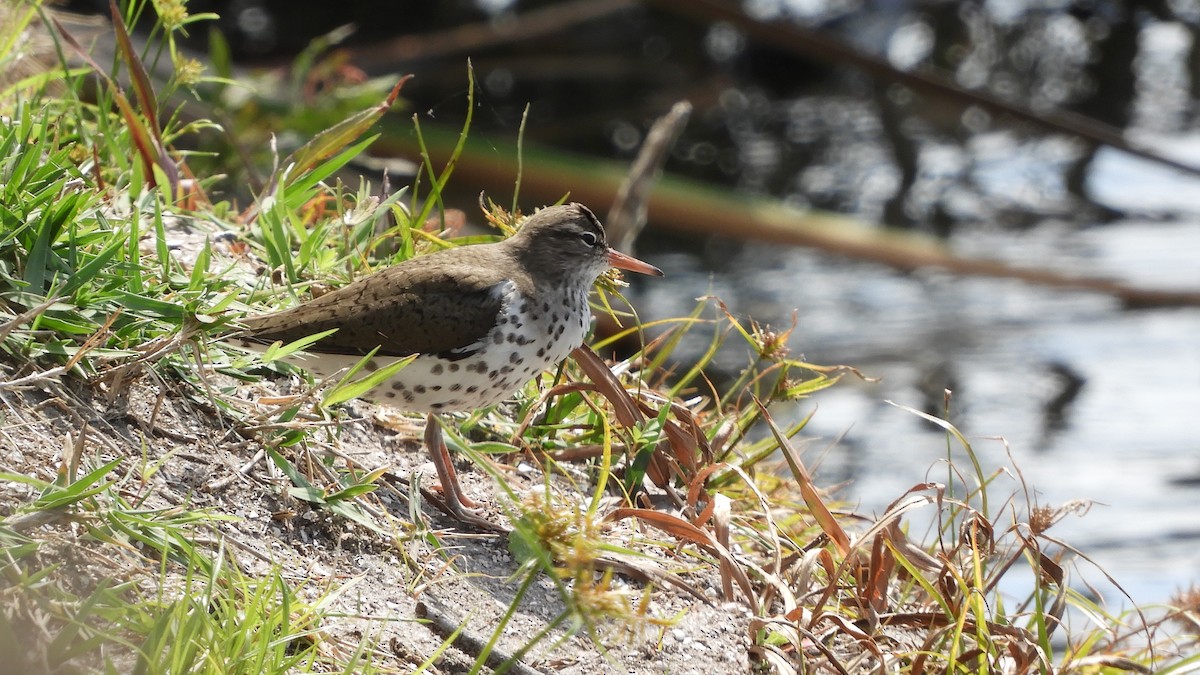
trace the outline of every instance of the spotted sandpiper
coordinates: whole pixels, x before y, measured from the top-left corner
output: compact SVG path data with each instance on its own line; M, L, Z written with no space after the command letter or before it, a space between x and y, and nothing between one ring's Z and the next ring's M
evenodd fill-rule
M438 413L471 410L501 402L543 370L561 361L583 342L589 323L588 293L596 279L610 267L661 277L660 269L608 247L603 226L590 210L578 203L544 208L530 217L515 235L499 243L460 247L415 257L290 309L244 319L243 343L290 342L332 329L338 329L307 348L308 356L292 361L323 377L355 363L372 350L378 349L367 368L378 368L415 354L414 360L364 396L409 411L427 413L424 439L440 479L447 509L461 521L478 522L475 503L463 495L436 417Z

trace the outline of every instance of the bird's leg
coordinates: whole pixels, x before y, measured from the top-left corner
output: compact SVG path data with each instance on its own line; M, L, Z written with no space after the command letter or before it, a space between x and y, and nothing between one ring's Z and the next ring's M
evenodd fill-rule
M438 475L446 505L453 515L463 521L474 522L478 516L473 509L480 505L463 494L447 447L445 443L442 430L433 413L428 413L424 437L425 443Z

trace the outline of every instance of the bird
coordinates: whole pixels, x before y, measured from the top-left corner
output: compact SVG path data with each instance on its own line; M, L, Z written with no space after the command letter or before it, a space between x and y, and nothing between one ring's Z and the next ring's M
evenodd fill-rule
M480 524L478 504L463 495L437 417L448 412L475 410L502 402L543 371L559 363L584 342L590 323L588 296L595 281L611 267L652 276L663 276L661 269L611 248L600 220L583 204L570 203L538 209L511 237L495 243L462 246L416 256L289 309L242 318L241 345L255 350L280 341L286 344L332 330L289 361L322 378L353 365L375 350L365 368L373 371L410 356L410 362L362 397L409 412L426 412L424 442L438 474L446 510L460 522Z

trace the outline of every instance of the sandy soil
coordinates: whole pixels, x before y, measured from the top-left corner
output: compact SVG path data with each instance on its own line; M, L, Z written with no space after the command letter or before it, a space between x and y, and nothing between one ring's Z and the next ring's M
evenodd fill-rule
M222 540L243 570L253 575L277 566L310 598L332 593L332 617L321 628L327 651L351 650L364 634L376 638L378 665L407 672L428 658L458 624L465 624L461 638L436 661L434 672L466 672L512 602L519 584L510 577L518 568L505 535L475 531L448 520L427 502L420 502L441 550L412 533L406 478L417 469L432 486L434 473L419 444L420 419L398 432L373 422L381 412L371 404L355 402L348 406L348 419L307 445L281 450L299 467L309 462L391 468L370 500L383 522L391 522L396 536L385 536L290 495L291 481L263 456L258 434L235 429L231 421L216 413L196 388L144 372L115 392L70 378L49 380L27 390L3 392L7 422L0 432L0 470L52 479L66 446L72 446L86 425L81 454L85 468L121 457L120 473L130 472L129 497L149 495L144 506L204 509L233 518L197 532L196 542L213 548ZM594 640L582 634L567 636L560 629L523 656L515 672L608 673L735 673L748 671L748 615L739 605L721 602L718 577L712 569L682 571L685 562L660 558L656 566L692 587L704 600L669 585L655 584L649 615L677 619L671 626L601 624ZM42 524L39 535L62 543L42 548L43 563L65 563L82 591L119 571L105 560L101 545L69 522ZM564 610L563 600L549 577L535 583L500 639L497 652L513 655ZM485 504L489 518L505 522L489 476L460 461L466 493ZM0 481L0 503L5 513L37 497L27 486ZM513 473L512 485L529 490L541 486L541 473ZM160 563L147 555L142 569L125 571L153 581ZM247 401L273 393L259 386L245 391ZM620 580L639 596L644 583L624 577ZM624 534L617 529L609 535L620 542ZM156 473L143 470L158 463Z

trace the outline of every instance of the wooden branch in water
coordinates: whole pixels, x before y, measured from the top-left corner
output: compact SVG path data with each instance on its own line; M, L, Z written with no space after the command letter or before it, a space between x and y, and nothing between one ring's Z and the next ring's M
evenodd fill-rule
M877 227L840 214L789 208L777 201L734 194L722 188L676 177L664 176L649 196L648 217L655 226L700 236L717 235L808 247L904 270L935 268L962 275L1008 278L1059 289L1103 293L1120 299L1127 307L1200 306L1200 290L1142 289L1115 279L1067 274L1047 269L1020 267L1002 261L956 255L937 240L916 234ZM525 145L521 193L531 203L552 203L569 193L573 199L597 206L612 202L627 174L625 164ZM468 139L455 169L455 181L499 195L510 188L516 171L516 146L511 142L474 133ZM383 135L375 146L378 152L400 156L419 152L413 132L401 120L385 118ZM423 125L423 137L435 162L444 162L458 139L458 132Z
M1006 100L986 91L967 89L936 73L900 70L885 60L859 50L822 32L788 21L761 21L748 16L729 0L649 0L652 4L681 16L688 16L710 22L723 21L735 26L753 40L799 56L823 62L854 67L879 80L899 83L921 94L945 99L963 106L974 106L1055 132L1069 135L1093 143L1109 146L1162 165L1193 175L1200 175L1200 167L1189 165L1128 141L1120 129L1087 117L1066 111L1037 112L1024 105Z
M664 181L651 206L650 215L656 225L672 229L688 229L692 223L704 233L756 239L809 247L856 259L874 262L901 270L938 269L961 275L1016 279L1029 283L1058 289L1103 293L1119 299L1130 309L1166 306L1200 306L1200 291L1140 288L1115 279L1067 274L1044 268L1020 267L998 260L957 255L936 240L916 234L867 226L859 221L837 214L800 210L761 200L731 198L676 181Z
M517 14L509 20L471 23L432 33L403 35L377 44L349 48L352 63L367 69L395 70L399 64L411 64L414 60L440 58L455 55L472 55L481 50L519 41L524 41L570 29L579 24L605 17L637 4L639 0L572 0Z

